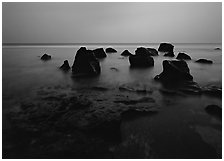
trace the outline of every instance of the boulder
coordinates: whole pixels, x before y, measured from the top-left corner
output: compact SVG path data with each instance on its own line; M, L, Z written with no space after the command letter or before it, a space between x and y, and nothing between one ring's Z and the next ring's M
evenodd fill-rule
M133 55L132 55L130 57L129 55L129 60L131 67L147 67L154 66L154 59L150 56Z
M221 48L216 48L213 50L221 50Z
M107 56L103 48L98 48L94 50L93 49L93 54L94 52L95 57L101 59L99 58L103 58L107 57Z
M213 62L213 61L205 59L199 59L196 61L195 62L199 63L208 64L212 64Z
M63 64L60 68L61 69L65 71L71 70L70 69L70 67L68 61L69 60L65 60Z
M208 105L205 109L207 113L208 113L214 116L221 118L222 116L222 108L216 105Z
M161 43L158 49L158 51L165 52L173 52L174 46L172 44L168 43Z
M140 56L151 56L149 50L148 49L143 47L140 47L135 50L135 55Z
M151 56L158 56L158 51L156 49L152 48L147 48L147 49L150 53Z
M187 60L191 60L191 57L188 55L184 53L179 53L177 57L176 58L176 59Z
M92 50L88 50L84 47L81 47L77 52L75 58L72 68L72 71L74 75L96 75L100 74L101 69L100 66L99 62L95 56Z
M132 55L128 50L124 50L121 54L123 56L128 56Z
M118 51L112 48L106 48L106 52L109 53L113 53Z
M51 58L51 56L46 54L45 54L41 56L41 60L50 60Z
M193 79L192 75L190 73L188 66L186 62L182 60L181 61L177 60L164 60L163 63L163 69L162 73L161 73L154 78L155 80L159 80L164 82L171 83L178 81L192 81Z
M158 49L158 51L162 52L166 52L164 55L164 56L173 57L175 56L173 51L174 47L172 44L168 43L161 43Z

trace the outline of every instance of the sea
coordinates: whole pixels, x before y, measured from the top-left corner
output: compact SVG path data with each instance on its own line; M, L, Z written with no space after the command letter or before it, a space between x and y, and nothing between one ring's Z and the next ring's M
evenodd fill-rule
M167 60L174 60L179 52L183 52L191 56L192 60L188 60L187 63L194 80L199 86L214 85L222 86L222 50L215 50L215 48L222 48L222 44L199 44L173 43L175 58L165 57L159 51L159 56L154 56L154 66L147 68L130 68L128 57L121 56L122 52L127 49L133 54L138 47L145 47L158 49L159 43L151 43L146 44L24 44L2 45L2 70L3 130L3 136L13 131L7 116L8 112L13 109L16 104L22 100L28 98L36 92L39 88L56 86L69 87L76 89L100 86L112 89L117 89L121 86L138 87L142 87L147 90L153 90L151 96L158 103L159 111L157 115L153 118L143 117L127 122L122 126L121 133L127 135L135 133L140 134L146 134L141 138L147 138L148 134L154 138L153 147L160 157L158 158L192 158L200 156L211 157L210 152L206 146L212 147L217 153L217 159L221 156L222 141L221 121L206 113L205 108L207 105L214 104L222 107L222 99L216 97L200 95L174 96L164 96L159 92L163 85L159 82L154 80L154 77L163 71L162 61ZM117 50L117 53L108 53L106 58L100 60L101 69L101 73L98 77L84 78L73 78L71 71L67 72L61 71L59 68L63 63L66 59L72 67L77 50L84 45L87 49L106 48L111 47ZM201 58L212 60L214 64L203 64L194 62ZM52 59L48 61L43 61L39 58L46 53L51 55ZM189 150L188 145L192 145L194 148ZM7 147L9 143L6 141L5 146ZM144 132L150 129L150 133ZM120 94L118 89L117 94Z

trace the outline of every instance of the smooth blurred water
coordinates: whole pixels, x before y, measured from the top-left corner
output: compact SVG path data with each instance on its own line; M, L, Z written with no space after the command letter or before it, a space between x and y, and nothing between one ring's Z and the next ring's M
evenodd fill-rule
M95 78L81 78L75 79L71 77L71 72L65 73L58 69L62 64L64 60L68 60L70 65L72 65L74 60L75 55L80 46L71 45L69 46L63 45L65 46L6 46L2 48L3 58L3 98L10 97L22 97L31 92L36 87L50 85L57 85L59 84L64 85L69 84L77 87L80 86L96 85L117 86L128 83L132 83L141 84L151 88L156 88L160 86L160 83L154 81L153 78L162 71L162 61L166 59L176 59L162 56L162 52L158 57L154 57L155 65L153 67L142 69L131 69L129 64L128 57L121 57L121 52L127 49L134 54L134 52L138 46L136 45L116 45L112 46L119 52L108 54L107 58L100 61L102 72L100 76ZM192 57L193 60L187 62L190 68L190 72L193 76L195 81L200 85L204 85L212 82L221 83L222 75L222 57L221 50L214 50L214 48L219 47L221 48L221 44L174 44L175 48L175 56L180 52L185 52ZM211 65L199 64L194 62L195 60L201 58L211 59L214 63ZM52 60L44 62L40 60L40 58L45 52L52 56ZM89 49L93 49L100 47L106 48L109 46L101 45L83 45ZM159 44L149 44L144 46L158 48ZM110 68L117 68L118 72L114 70Z

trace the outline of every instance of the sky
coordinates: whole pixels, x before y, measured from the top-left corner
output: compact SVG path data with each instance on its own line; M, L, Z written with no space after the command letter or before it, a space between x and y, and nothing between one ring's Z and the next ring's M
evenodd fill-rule
M2 39L3 43L157 43L162 42L185 43L222 43L222 6L221 2L185 2L162 2L158 3L152 2L143 2L139 3L135 2L130 3L126 2L123 3L119 2L74 2L66 3L52 2L46 3L42 2L36 3L23 2L18 3L12 2L4 2L2 5Z

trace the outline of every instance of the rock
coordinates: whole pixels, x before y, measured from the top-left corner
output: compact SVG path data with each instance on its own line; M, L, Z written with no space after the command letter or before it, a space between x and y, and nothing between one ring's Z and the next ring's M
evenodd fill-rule
M212 64L213 62L213 61L205 59L199 59L196 61L195 62L199 63L208 64Z
M75 58L72 68L72 71L75 76L82 75L96 75L100 74L101 69L100 66L99 62L96 58L94 54L91 50L86 50L86 48L85 47L81 47L77 52Z
M147 48L147 49L150 53L151 56L158 56L158 51L156 49L152 48Z
M112 48L106 48L106 52L109 53L114 53L118 51Z
M188 55L184 53L179 53L177 57L176 58L176 59L187 60L191 60L191 57Z
M154 78L155 80L159 80L165 82L170 83L178 81L192 81L193 79L193 78L190 73L188 66L186 62L181 60L182 61L172 60L164 60L163 63L163 69L162 73L161 73Z
M213 50L221 50L221 48L216 48Z
M163 52L167 52L163 55L165 56L174 57L175 56L173 51L174 47L172 44L168 43L161 43L158 49L158 51Z
M117 72L120 70L114 67L111 67L110 69Z
M131 67L147 67L154 66L154 59L150 56L145 56L135 55L131 55L130 57L129 55L129 60Z
M51 56L46 54L45 53L42 57L41 55L41 60L46 60L44 61L49 60L51 59Z
M121 54L123 56L128 56L132 55L128 50L124 50Z
M143 47L140 47L135 50L135 55L140 56L151 56L149 50L147 50L147 49Z
M222 111L221 107L220 107L216 105L209 105L205 108L206 112L219 118L222 118Z
M107 56L103 48L98 48L94 50L93 49L93 54L94 52L95 57L101 59L99 58L103 58L107 57Z
M222 98L222 89L223 88L212 85L208 85L210 86L206 86L202 88L202 93L208 95Z
M71 70L70 69L70 67L68 61L69 60L65 60L63 64L60 68L61 69L65 71Z

